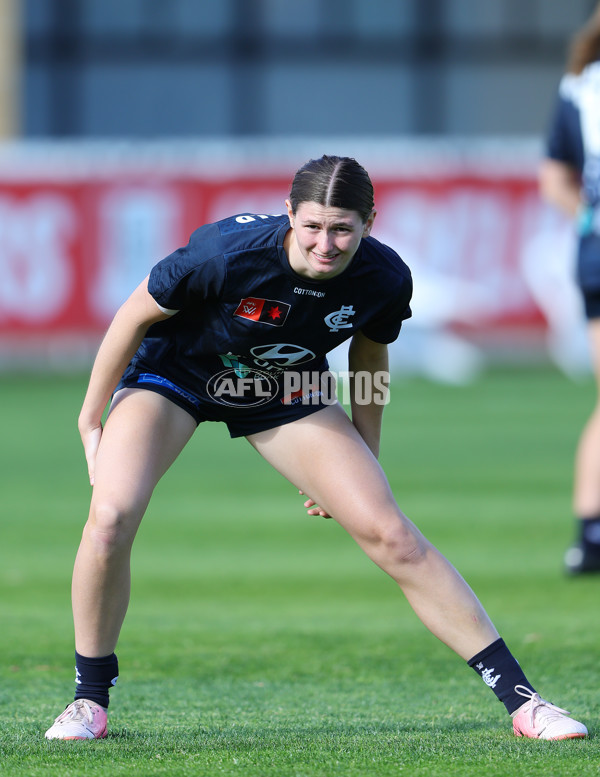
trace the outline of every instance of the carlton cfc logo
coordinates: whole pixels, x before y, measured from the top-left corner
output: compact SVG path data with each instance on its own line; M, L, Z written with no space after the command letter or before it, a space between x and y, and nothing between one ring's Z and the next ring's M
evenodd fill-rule
M323 319L324 321L329 328L331 332L338 332L340 329L351 328L353 323L347 321L349 317L354 316L355 312L353 306L349 305L350 306L343 306L338 310L331 313Z

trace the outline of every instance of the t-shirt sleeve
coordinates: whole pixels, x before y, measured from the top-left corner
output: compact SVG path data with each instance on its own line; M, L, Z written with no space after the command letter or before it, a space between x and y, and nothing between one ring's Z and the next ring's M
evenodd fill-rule
M403 278L398 292L392 301L387 305L366 324L362 328L363 334L373 341L387 345L397 339L404 321L412 316L410 305L413 287L411 275L407 272Z
M222 291L225 279L225 262L210 224L194 232L187 246L180 248L156 264L151 270L148 285L149 292L161 308L171 312L182 310L188 306L204 299L217 297Z

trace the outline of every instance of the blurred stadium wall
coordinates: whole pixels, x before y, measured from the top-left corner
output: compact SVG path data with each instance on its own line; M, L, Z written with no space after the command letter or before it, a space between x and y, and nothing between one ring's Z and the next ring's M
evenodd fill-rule
M3 52L0 63L1 135L0 154L0 369L87 367L101 335L118 305L157 260L180 245L199 224L236 211L281 212L293 172L308 158L331 152L355 156L373 175L379 212L374 236L394 246L415 272L414 315L392 352L394 367L453 382L467 380L492 361L530 362L551 359L571 375L588 369L578 298L572 283L573 244L570 226L540 202L535 181L545 131L563 66L568 38L595 5L583 0L267 0L0 0Z

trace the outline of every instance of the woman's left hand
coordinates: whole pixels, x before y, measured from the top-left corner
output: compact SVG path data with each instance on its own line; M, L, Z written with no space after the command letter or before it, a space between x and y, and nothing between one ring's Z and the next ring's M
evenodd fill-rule
M308 498L304 503L304 507L308 509L307 510L308 515L316 516L320 516L326 518L331 518L331 516L324 510L319 507L312 499ZM299 495L305 495L303 491L299 490Z

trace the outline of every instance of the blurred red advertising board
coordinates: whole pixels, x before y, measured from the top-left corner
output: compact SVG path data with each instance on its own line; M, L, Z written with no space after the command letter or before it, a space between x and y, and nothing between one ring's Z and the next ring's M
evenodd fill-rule
M26 181L0 179L0 338L81 334L95 336L104 331L116 309L159 259L185 243L196 226L237 212L282 213L290 182L288 175L255 172L250 176L143 174L124 173L107 176L62 176L57 180L29 175ZM455 172L433 176L404 176L396 172L373 175L378 213L372 235L395 248L412 269L415 277L414 318L439 319L442 325L472 326L476 328L541 327L545 321L532 295L528 272L543 267L549 253L569 249L567 229L563 220L539 200L533 175L488 175L470 172L466 176Z

